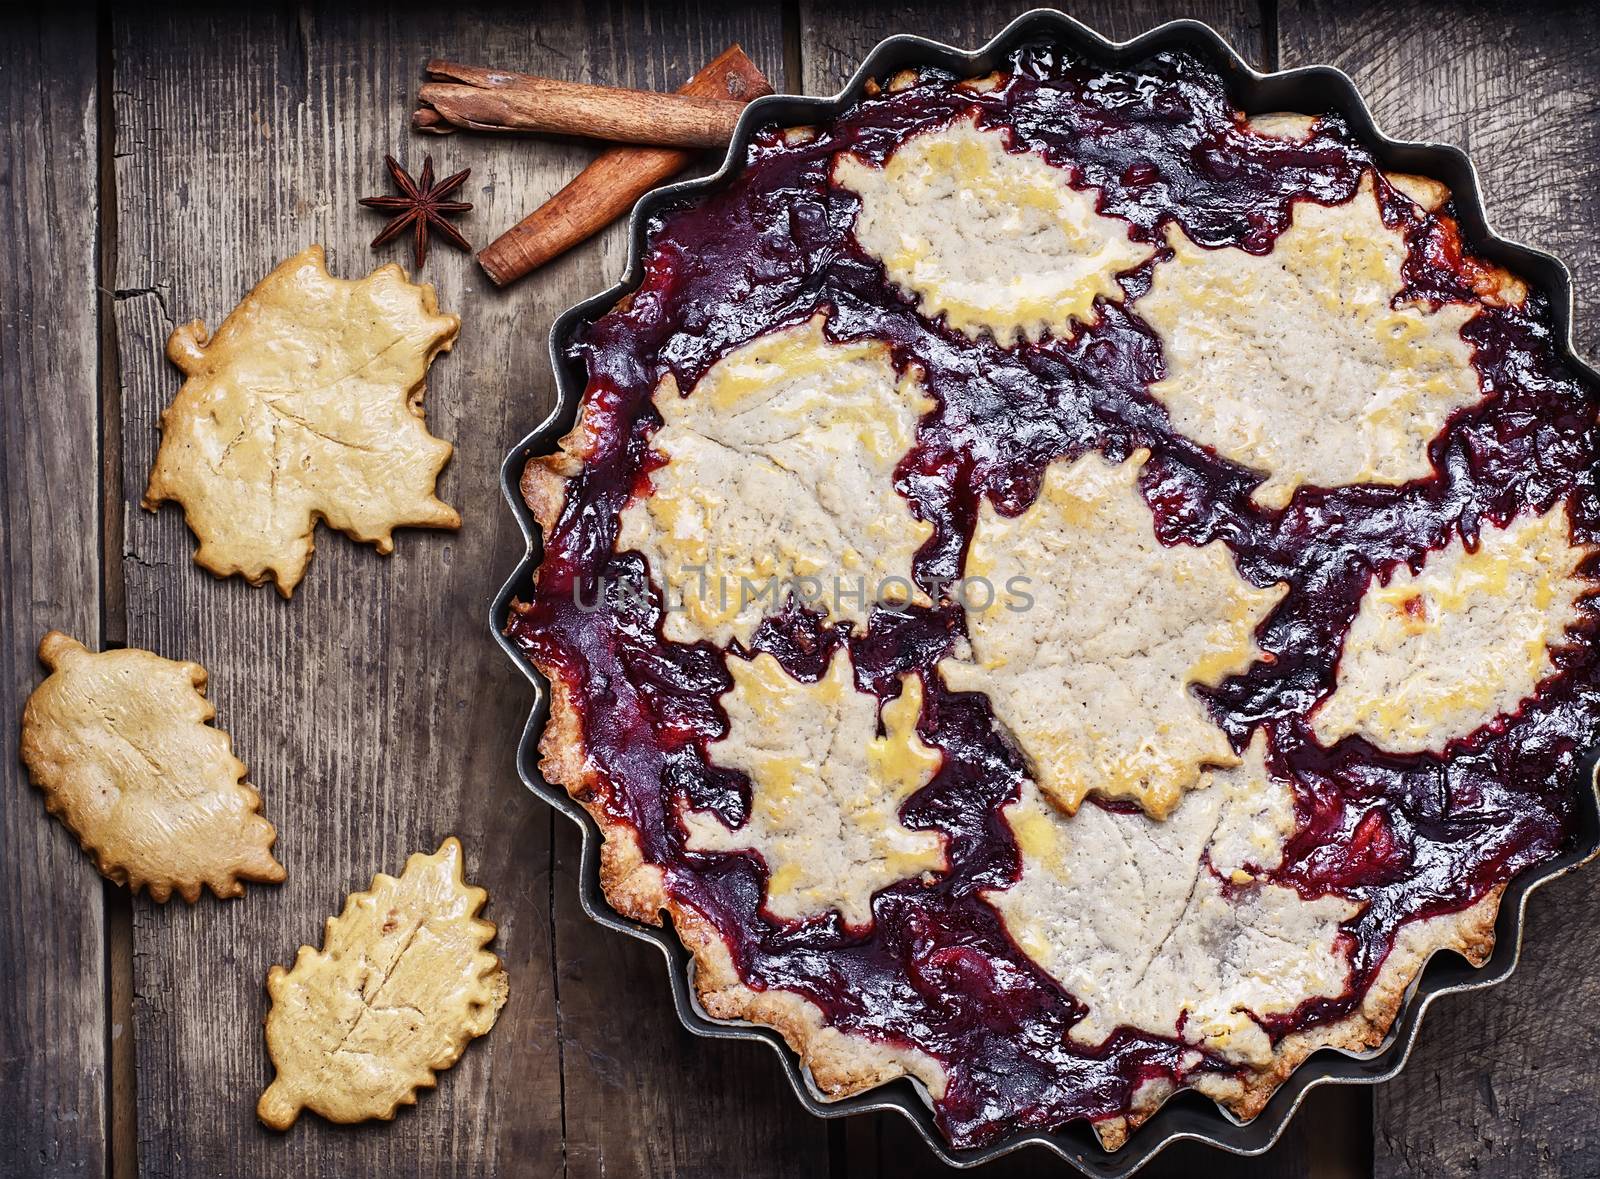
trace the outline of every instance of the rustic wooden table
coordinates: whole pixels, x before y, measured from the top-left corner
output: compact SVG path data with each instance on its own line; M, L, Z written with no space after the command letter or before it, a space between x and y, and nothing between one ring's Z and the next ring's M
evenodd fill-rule
M0 698L0 1175L511 1175L902 1176L936 1169L907 1127L887 1117L824 1123L801 1111L765 1048L694 1039L674 1019L658 954L588 923L576 903L576 832L521 789L512 761L530 690L488 637L485 608L522 544L495 482L500 457L551 404L545 333L556 311L614 281L625 249L618 228L501 294L467 257L437 248L426 276L465 321L458 347L430 376L429 425L458 448L440 489L465 519L460 533L404 533L389 560L325 531L295 601L197 570L180 512L137 508L177 376L161 355L173 324L201 316L214 325L274 262L318 240L338 274L365 273L378 220L355 201L382 188L382 154L472 168L466 228L481 244L561 185L593 151L579 143L464 136L424 142L405 128L422 61L436 54L592 81L669 89L730 41L739 40L780 89L831 93L882 35L909 30L964 44L986 40L1018 7L988 2L882 6L763 0L634 6L602 0L542 5L441 4L352 14L339 6L88 8L61 0L0 13L0 606L4 630ZM1561 254L1577 273L1579 346L1600 348L1600 7L1521 0L1475 5L1276 0L1089 0L1072 14L1119 39L1177 15L1207 19L1262 68L1328 61L1350 72L1391 134L1457 143L1474 153L1496 226ZM1535 898L1521 972L1494 992L1440 1002L1405 1075L1378 1090L1318 1090L1273 1152L1246 1162L1180 1147L1160 1158L1148 1175L1586 1176L1600 1174L1599 874L1591 869ZM278 827L288 881L234 902L157 905L105 884L28 784L15 753L21 701L41 677L33 649L50 626L103 645L132 644L209 667L213 698ZM463 837L474 879L488 887L514 989L496 1029L394 1123L341 1129L309 1116L287 1135L262 1130L252 1107L270 1072L260 1033L266 969L318 935L347 892L453 832ZM990 1170L994 1175L1064 1174L1055 1159L1019 1155Z

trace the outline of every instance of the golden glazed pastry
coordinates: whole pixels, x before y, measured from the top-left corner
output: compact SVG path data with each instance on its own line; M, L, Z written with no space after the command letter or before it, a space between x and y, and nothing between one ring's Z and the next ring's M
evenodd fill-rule
M203 694L208 675L197 663L172 661L136 648L95 653L62 632L51 631L40 641L39 656L51 673L27 699L21 723L21 754L34 781L45 794L47 807L76 834L105 877L164 902L175 891L193 903L205 886L222 898L242 896L245 882L282 882L285 871L272 855L276 829L259 814L260 796L243 778L247 768L234 756L228 734L210 725L216 710Z
M272 578L283 597L291 596L311 557L316 524L320 520L385 554L393 550L392 529L405 526L458 528L459 515L434 495L436 480L453 449L427 432L422 405L425 377L435 355L452 347L460 318L438 312L432 286L411 284L397 265L385 265L361 280L339 280L327 274L322 247L315 244L279 265L251 291L212 336L198 320L177 328L168 340L167 355L187 379L162 417L162 441L142 502L150 511L169 500L179 502L200 543L194 560L221 578L238 573L257 586Z
M350 894L341 914L327 920L321 949L302 946L291 969L273 965L266 980L272 1004L266 1019L266 1041L277 1075L258 1101L258 1115L269 1128L287 1130L305 1107L336 1123L392 1118L399 1106L415 1104L417 1089L434 1087L437 1073L453 1065L472 1039L488 1033L507 997L507 978L497 956L485 949L496 928L478 916L488 894L464 883L461 844L450 836L434 854L413 854L399 878L378 873L367 891Z

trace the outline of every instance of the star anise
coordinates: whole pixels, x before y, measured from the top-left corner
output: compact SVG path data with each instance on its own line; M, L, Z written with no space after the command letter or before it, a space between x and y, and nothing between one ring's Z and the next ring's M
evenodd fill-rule
M443 216L472 210L472 203L444 200L470 176L470 169L464 169L435 184L431 156L426 156L420 176L415 182L393 157L385 155L385 164L395 184L401 191L401 196L375 196L362 198L359 203L367 207L391 212L395 215L370 244L375 249L395 239L409 227L413 229L416 268L420 271L426 261L430 229L458 248L471 251L471 243Z

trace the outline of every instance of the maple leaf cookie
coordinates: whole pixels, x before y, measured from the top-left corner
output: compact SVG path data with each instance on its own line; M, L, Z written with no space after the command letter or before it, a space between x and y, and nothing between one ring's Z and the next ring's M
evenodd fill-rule
M310 559L318 519L385 554L393 550L392 529L405 526L458 528L459 514L435 496L435 483L453 448L427 432L422 404L426 374L435 355L452 347L460 318L438 312L432 286L411 284L397 265L382 266L361 280L338 280L327 273L322 247L315 244L279 265L248 294L210 338L199 320L178 327L168 339L167 356L188 378L162 417L162 442L141 504L152 511L167 500L182 503L188 523L200 541L194 560L220 578L239 573L256 586L271 578L283 596L291 596Z
M1241 579L1224 544L1164 546L1136 483L1149 453L1141 450L1115 466L1095 452L1048 468L1037 502L1016 518L1001 516L988 502L980 509L965 572L994 586L1026 587L1026 603L996 592L968 615L972 658L947 658L939 668L950 689L987 693L998 719L1014 736L1046 797L1071 814L1088 794L1134 800L1156 819L1169 814L1207 766L1235 766L1240 760L1192 690L1246 670L1258 654L1253 631L1283 596L1286 588L1260 589Z
M1198 246L1175 225L1166 230L1173 258L1155 267L1151 290L1135 309L1162 337L1168 372L1149 391L1167 407L1177 428L1229 459L1266 474L1253 497L1266 506L1283 507L1303 483L1332 487L1361 482L1400 484L1432 474L1427 447L1453 413L1484 398L1461 328L1479 312L1477 306L1450 302L1436 307L1402 296L1407 248L1404 230L1385 225L1370 175L1350 200L1332 207L1308 200L1295 203L1292 223L1267 255Z
M770 654L728 662L735 686L722 700L731 722L728 736L710 747L718 764L746 772L752 782L753 808L747 823L733 831L707 812L689 811L683 816L691 848L698 851L755 850L768 865L767 908L777 918L794 921L837 909L849 926L870 926L872 894L895 881L945 869L944 840L938 833L907 828L899 819L900 806L934 777L942 758L915 733L923 697L920 680L907 676L898 697L881 708L884 735L878 736L879 710L877 698L855 690L848 654L836 651L824 676L812 685L793 680Z

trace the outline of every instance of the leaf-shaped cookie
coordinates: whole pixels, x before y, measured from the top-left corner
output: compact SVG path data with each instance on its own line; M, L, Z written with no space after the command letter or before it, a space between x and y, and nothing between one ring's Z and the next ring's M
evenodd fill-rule
M288 1129L305 1107L336 1123L392 1118L399 1105L415 1103L417 1088L436 1084L435 1072L454 1065L470 1040L489 1031L507 995L506 975L497 957L483 948L496 932L493 924L476 917L487 899L484 890L464 884L461 843L450 836L433 855L413 854L400 879L378 873L368 891L350 895L340 916L328 919L321 950L302 945L291 970L273 965L266 980L272 1005L266 1020L267 1047L278 1075L259 1100L258 1117L271 1128Z
M172 661L138 648L95 653L62 632L50 631L40 643L39 657L52 672L27 699L22 718L21 753L36 784L45 792L47 807L76 834L106 877L165 902L175 890L192 903L206 884L219 898L240 896L244 881L279 882L286 874L271 852L277 833L259 813L259 794L241 780L247 769L233 754L228 734L209 725L216 711L203 694L208 674L197 663Z
M411 284L397 265L385 265L359 281L339 280L327 274L322 247L315 244L280 265L250 292L210 339L199 320L177 328L168 339L167 355L188 377L162 418L163 439L142 503L150 511L169 499L181 503L200 544L194 560L220 577L239 573L255 585L271 577L286 598L306 571L318 519L385 554L393 550L392 529L402 526L460 527L459 515L434 495L437 477L453 448L427 432L422 405L426 372L435 355L452 347L460 318L438 313L432 286Z

